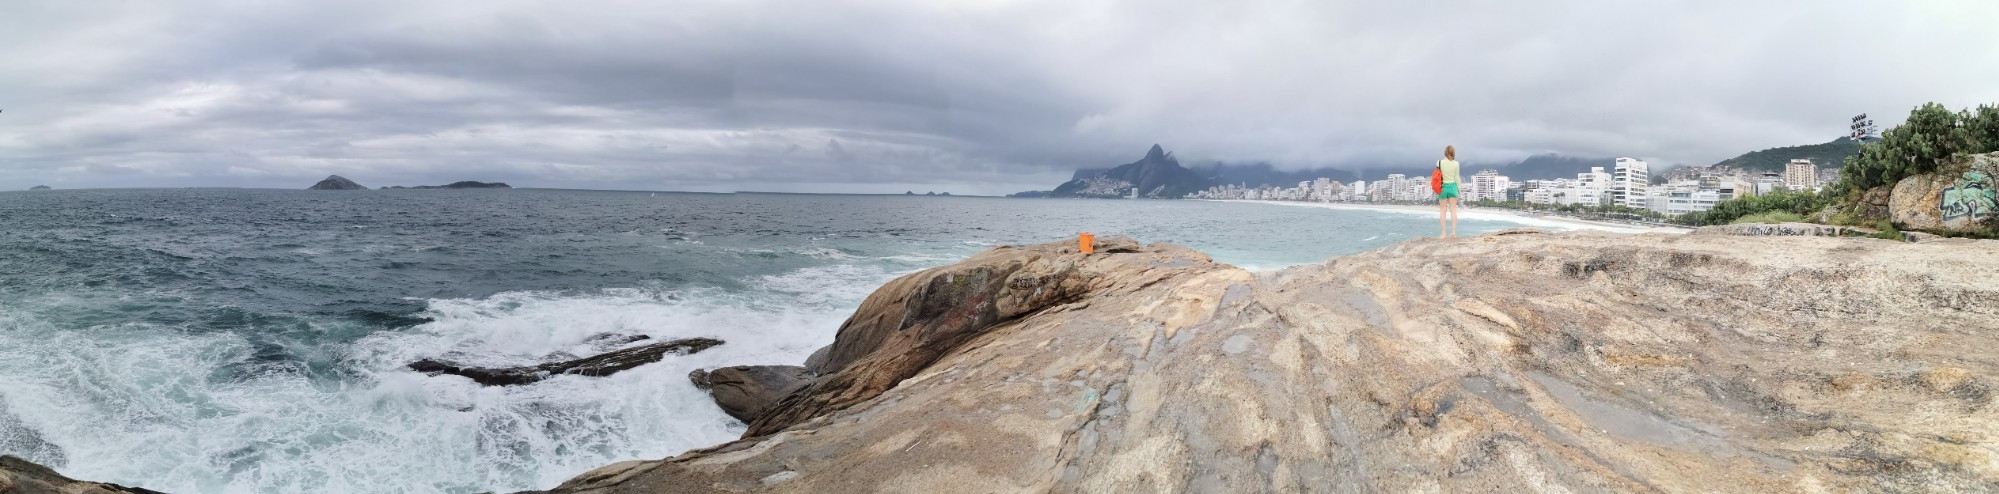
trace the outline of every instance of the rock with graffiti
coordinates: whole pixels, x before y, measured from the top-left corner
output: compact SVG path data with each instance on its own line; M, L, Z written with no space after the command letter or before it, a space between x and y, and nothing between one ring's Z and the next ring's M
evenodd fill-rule
M1995 190L1990 177L1976 170L1965 172L1960 179L1944 190L1940 197L1939 210L1943 221L1947 227L1961 227L1969 225L1953 225L1953 223L1968 223L1981 220L1994 214L1995 210L1995 202L1999 202L1999 190Z
M1894 186L1889 202L1890 218L1901 228L1913 230L1948 231L1971 231L1990 230L1992 218L1999 213L1999 152L1964 157L1944 172L1907 177Z

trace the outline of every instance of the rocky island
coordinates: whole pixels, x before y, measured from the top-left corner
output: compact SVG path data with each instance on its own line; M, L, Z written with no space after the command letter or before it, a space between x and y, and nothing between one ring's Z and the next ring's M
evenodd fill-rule
M799 365L723 367L689 376L749 427L740 440L663 459L626 461L583 473L548 493L747 492L1855 492L1987 492L1999 478L1999 293L1999 241L1950 239L1912 243L1866 238L1569 233L1511 230L1470 238L1412 240L1366 253L1270 272L1249 272L1182 247L1105 237L1086 256L1072 242L997 247L958 263L906 275L875 291L838 330L836 341ZM26 474L18 461L0 463L0 487L19 484Z
M501 182L460 181L440 186L413 186L409 187L399 186L395 186L385 187L385 189L508 189L513 188L509 185Z
M368 188L353 181L337 175L330 175L330 176L308 188L307 190L365 190Z
M51 190L51 187L44 185L36 185L28 189L31 190Z

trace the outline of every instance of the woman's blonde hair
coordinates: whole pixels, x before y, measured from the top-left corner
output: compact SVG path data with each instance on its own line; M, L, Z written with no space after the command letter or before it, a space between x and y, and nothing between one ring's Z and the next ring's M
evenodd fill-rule
M1444 154L1447 159L1455 160L1455 153L1454 146L1447 145L1444 151Z

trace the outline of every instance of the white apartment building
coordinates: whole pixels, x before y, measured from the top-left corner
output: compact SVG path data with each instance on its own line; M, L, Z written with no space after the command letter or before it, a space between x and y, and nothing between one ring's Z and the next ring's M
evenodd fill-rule
M1621 157L1616 160L1609 190L1612 204L1643 209L1650 207L1647 191L1650 179L1646 162L1633 158Z
M1819 186L1817 166L1808 159L1792 159L1786 166L1783 181L1786 188L1793 190L1816 190Z
M1575 188L1587 190L1578 190L1572 199L1564 204L1570 204L1603 205L1605 200L1608 196L1612 175L1605 171L1603 167L1591 167L1590 172L1578 173Z
M1480 171L1471 178L1471 190L1466 196L1467 201L1491 200L1496 201L1505 201L1505 190L1511 185L1508 177L1500 175L1493 168Z

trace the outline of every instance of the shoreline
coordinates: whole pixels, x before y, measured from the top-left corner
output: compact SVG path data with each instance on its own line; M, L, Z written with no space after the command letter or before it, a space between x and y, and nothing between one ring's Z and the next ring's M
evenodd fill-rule
M1528 216L1512 210L1467 207L1459 213L1460 220L1481 220L1511 222L1527 226L1555 228L1566 230L1594 230L1614 233L1635 234L1650 233L1683 234L1691 232L1691 228L1640 226L1551 215L1543 216ZM1342 210L1359 210L1428 216L1434 218L1437 213L1436 206L1361 203L1246 200L1204 200L1211 202L1250 203L1297 207L1309 207Z

